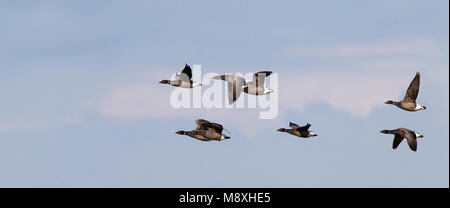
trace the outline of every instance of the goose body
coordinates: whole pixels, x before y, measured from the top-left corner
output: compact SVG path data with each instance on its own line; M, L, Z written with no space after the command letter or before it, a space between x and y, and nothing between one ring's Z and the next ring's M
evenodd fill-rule
M244 93L255 95L265 95L270 93L274 91L273 90L265 88L264 86L265 80L266 77L271 75L273 73L270 71L262 71L255 73L253 76L253 81L248 83L248 85L244 87L243 92L244 90Z
M396 128L398 129L390 130L383 130L379 132L386 134L391 134L395 135L392 148L395 149L396 149L403 140L404 139L406 139L409 146L412 151L417 151L417 138L421 138L424 136L414 131L404 128Z
M196 125L196 129L191 131L185 131L181 130L176 132L177 134L190 136L190 137L203 141L210 141L214 140L219 141L231 138L228 136L221 133L224 129L222 125L216 123L212 123L208 121L201 119L199 119L195 121Z
M307 138L316 136L319 135L313 132L309 131L311 124L308 123L308 124L304 126L300 126L294 123L290 122L289 126L292 127L289 129L281 128L276 131L285 132L294 135L298 137Z
M168 84L172 86L186 88L193 88L202 85L199 83L195 83L197 82L192 81L192 70L190 66L186 64L180 75L177 73L175 77L175 80L163 80L158 83L163 84Z
M417 72L414 78L411 82L409 86L405 96L404 99L398 102L390 100L385 102L385 104L391 104L396 106L404 110L409 111L415 111L424 110L427 108L424 106L416 104L416 100L418 95L420 84L420 74L421 73Z

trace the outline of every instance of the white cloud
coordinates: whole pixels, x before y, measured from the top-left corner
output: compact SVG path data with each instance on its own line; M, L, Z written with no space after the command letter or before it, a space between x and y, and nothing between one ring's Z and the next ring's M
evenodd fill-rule
M304 111L306 105L310 103L319 102L324 102L330 105L332 108L346 112L354 116L361 117L367 117L375 107L383 106L385 101L389 99L401 99L400 96L407 86L411 76L400 75L396 74L384 75L370 75L352 74L344 75L340 74L332 75L308 75L304 76L289 74L291 75L285 75L280 85L280 106L300 111Z
M438 53L438 49L434 42L426 39L412 39L408 40L388 41L376 43L348 44L341 44L328 46L310 47L301 46L293 47L287 49L287 54L292 56L313 57L329 58L334 57L357 56L366 56L389 55L410 55L425 54L429 55Z

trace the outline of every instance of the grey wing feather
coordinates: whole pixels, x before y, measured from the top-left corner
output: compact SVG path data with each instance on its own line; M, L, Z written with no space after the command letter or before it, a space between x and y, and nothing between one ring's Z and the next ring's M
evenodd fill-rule
M231 104L235 102L240 96L242 89L243 86L245 82L245 79L243 83L242 80L238 79L235 79L231 82L227 82L228 84L228 96L229 104Z
M223 126L219 124L215 123L210 123L208 124L210 128L214 129L217 133L221 134L223 130Z
M395 149L396 149L403 140L405 138L400 137L402 136L395 135L393 142L393 144L392 148Z
M264 85L265 79L266 77L271 75L273 73L270 71L262 71L255 73L253 77L253 84L257 87L263 87Z
M411 82L405 95L404 100L407 101L415 102L415 101L417 98L419 90L420 84L420 74L421 73L417 72L414 78Z
M299 128L300 126L298 124L291 122L290 121L289 127L294 128Z
M211 122L208 121L203 119L199 119L195 121L196 125L196 130L206 129L208 124Z
M184 68L181 73L182 79L184 80L188 78L188 80L191 80L192 78L192 70L190 66L186 64ZM187 77L183 78L183 74L186 74L184 75L188 77L186 78Z
M407 131L405 137L407 140L409 146L411 150L416 151L417 149L417 139L415 133L411 131Z
M311 125L312 124L307 123L307 125L297 128L302 131L302 130L305 131L309 129Z

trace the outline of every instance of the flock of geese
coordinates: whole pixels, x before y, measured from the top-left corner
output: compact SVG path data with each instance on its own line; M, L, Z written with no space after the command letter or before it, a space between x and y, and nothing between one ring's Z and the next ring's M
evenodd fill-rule
M272 71L261 71L253 74L253 80L248 80L236 74L226 74L213 77L214 80L222 80L227 82L228 91L228 100L230 104L234 103L239 97L242 92L254 95L266 95L274 91L264 87L265 78L271 75ZM220 124L214 123L203 119L199 119L195 121L196 126L195 130L187 131L180 130L175 133L189 136L202 141L219 141L231 138L221 132L225 131L231 133ZM403 100L397 102L390 100L385 102L385 104L391 104L396 106L401 109L412 112L426 109L426 107L415 103L418 95L420 84L420 74L418 71L410 84ZM417 150L417 138L421 138L424 136L414 131L404 128L398 128L393 130L382 130L381 133L394 135L393 145L392 148L396 149L405 138L412 152ZM187 63L181 73L176 73L174 80L163 80L159 82L162 84L168 84L176 87L189 88L193 88L201 85L201 83L197 83L192 80L192 69ZM311 124L308 123L304 126L300 126L291 122L289 124L290 129L280 128L277 131L289 133L298 137L307 138L319 135L309 130Z

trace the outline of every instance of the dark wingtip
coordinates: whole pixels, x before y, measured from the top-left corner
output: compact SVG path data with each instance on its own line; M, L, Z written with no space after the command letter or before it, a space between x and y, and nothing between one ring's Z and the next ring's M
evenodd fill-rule
M386 104L393 104L393 101L391 100L389 100L384 103Z

